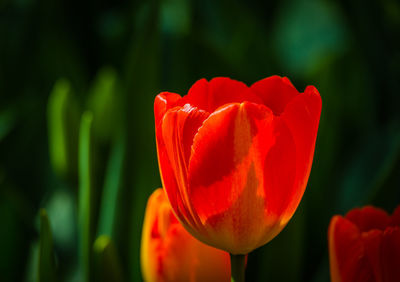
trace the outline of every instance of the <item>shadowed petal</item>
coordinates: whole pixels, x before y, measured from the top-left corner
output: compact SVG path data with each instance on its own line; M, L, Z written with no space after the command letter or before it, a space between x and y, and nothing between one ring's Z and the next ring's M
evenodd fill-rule
M384 230L388 226L390 222L390 218L388 214L384 210L370 206L365 207L351 210L346 216L346 218L355 224L359 228L361 232L369 231L375 229Z
M299 94L299 93L296 89L291 83L288 78L274 75L270 77L266 78L254 83L251 87L251 89L256 95L262 99L263 103L273 111L275 115L280 115L284 110L286 106L293 98Z
M317 133L321 110L321 99L319 94L315 87L311 86L306 88L305 93L295 96L286 106L285 110L280 116L290 131L295 145L296 154L293 160L296 164L296 175L292 185L297 188L293 190L293 201L289 204L285 214L286 220L290 219L298 205L305 190L311 169Z
M364 247L359 230L352 222L340 216L334 216L331 221L328 232L331 280L333 282L375 282L374 274L370 264L365 254Z
M204 79L197 81L191 88L186 96L179 102L182 106L187 103L200 109L202 109L210 113L222 106L229 103L240 103L246 101L258 103L263 101L255 95L244 83L224 77L217 77L208 82Z
M386 280L381 280L382 276L381 253L381 249L383 233L381 230L375 229L368 232L361 233L361 239L363 243L365 255L368 260L369 264L374 276L376 282L382 282Z
M388 282L393 282L400 281L400 227L391 227L384 231L382 242L382 251L381 256L382 260L382 264L383 281Z
M275 143L265 157L263 166L264 168L264 189L266 201L266 206L269 217L279 218L279 225L284 226L290 218L286 216L286 212L285 211L289 209L294 212L302 196L305 187L299 187L298 183L295 182L297 168L296 157L297 150L295 141L288 127L282 118L276 117L274 124L274 131Z

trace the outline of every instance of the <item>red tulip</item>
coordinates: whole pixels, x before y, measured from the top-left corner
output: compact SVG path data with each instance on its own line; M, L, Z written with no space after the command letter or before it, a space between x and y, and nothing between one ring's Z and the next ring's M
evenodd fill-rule
M295 211L303 195L310 172L313 156L321 108L320 95L315 87L309 85L303 93L299 93L287 78L273 76L254 83L250 88L241 82L225 78L214 78L209 82L204 79L197 81L191 88L186 96L182 97L177 94L166 92L161 93L156 97L154 107L159 166L163 184L175 214L188 231L201 241L234 254L246 254L274 238L286 225Z
M339 216L334 216L331 220L328 233L331 277L331 282L396 282L400 281L400 205L394 212L391 217L383 210L369 206L359 209L354 209L348 213L345 217Z
M143 228L141 247L141 264L143 277L145 281L190 281L194 282L199 281L230 281L230 269L229 254L222 251L206 245L198 241L187 232L177 220L173 214L163 189L157 189L150 197L147 204Z

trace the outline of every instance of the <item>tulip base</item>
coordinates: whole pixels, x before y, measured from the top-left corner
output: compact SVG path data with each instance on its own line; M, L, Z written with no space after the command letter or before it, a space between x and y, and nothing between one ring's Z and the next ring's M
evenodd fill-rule
M245 280L245 269L246 259L246 255L236 255L230 254L231 264L231 282L244 282Z

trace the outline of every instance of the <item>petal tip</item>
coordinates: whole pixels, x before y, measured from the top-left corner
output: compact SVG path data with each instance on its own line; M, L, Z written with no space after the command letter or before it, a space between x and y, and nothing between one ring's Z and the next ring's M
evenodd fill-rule
M156 128L159 123L166 112L171 108L176 105L178 101L182 98L181 96L175 93L169 92L161 92L155 97L154 104L154 113L156 126Z

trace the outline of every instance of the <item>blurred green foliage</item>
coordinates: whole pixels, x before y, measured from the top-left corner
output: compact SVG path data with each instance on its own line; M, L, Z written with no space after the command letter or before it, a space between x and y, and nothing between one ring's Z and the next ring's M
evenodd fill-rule
M38 264L39 262L38 269L38 281L43 282L49 282L57 280L56 275L56 267L55 256L53 248L53 241L52 236L51 229L48 218L47 213L44 209L40 209L40 240L39 251L38 258L39 256Z
M79 258L81 261L81 270L85 281L92 281L94 273L92 262L92 247L94 240L94 232L96 224L95 220L96 196L93 168L94 161L93 148L93 116L91 112L85 112L82 116L80 127L79 142L79 194L78 198L79 233L79 249Z
M72 177L76 175L77 147L78 111L72 95L70 83L65 79L61 79L56 82L49 98L47 113L48 127L49 147L51 163L56 173L61 177Z
M112 281L119 282L124 281L119 259L116 249L113 243L109 237L105 235L100 235L96 240L94 244L93 250L94 254L94 266L97 271L95 273L95 281L105 281L103 282Z
M155 95L164 90L185 94L196 80L203 77L228 76L250 84L262 78L275 74L288 76L301 92L309 84L315 85L321 93L323 106L312 172L305 195L293 219L278 237L249 256L247 275L248 281L327 281L329 276L326 232L331 216L338 213L343 214L355 206L374 204L391 212L400 202L400 40L400 3L395 0L373 1L293 0L275 1L213 0L115 1L0 1L0 144L0 281L30 281L43 275L42 266L61 281L74 281L108 279L115 281L140 281L139 252L142 221L147 198L153 190L161 185L157 165L152 106Z

